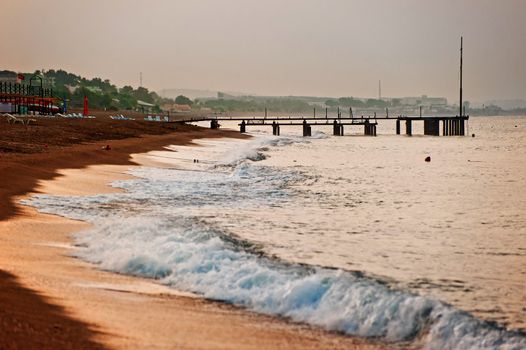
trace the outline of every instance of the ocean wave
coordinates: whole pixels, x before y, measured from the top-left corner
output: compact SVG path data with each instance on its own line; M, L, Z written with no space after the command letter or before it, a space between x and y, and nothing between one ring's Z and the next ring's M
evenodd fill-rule
M399 290L393 290L383 283L348 271L288 263L255 252L249 243L234 239L225 239L229 234L217 230L205 221L195 217L166 217L152 216L132 217L122 220L117 211L110 215L84 215L81 208L58 209L61 199L47 196L37 196L33 203L47 213L67 213L68 217L79 218L92 222L95 227L76 235L76 243L83 248L75 252L76 256L99 265L104 270L158 279L161 283L183 290L200 294L207 298L224 301L266 314L278 315L352 335L377 338L392 342L422 341L427 349L523 349L526 345L524 334L511 332L494 324L485 322L442 302Z
M269 138L247 150L241 150L222 162L224 171L217 171L218 164L205 171L184 171L171 169L135 168L130 172L141 178L115 182L114 185L126 189L126 193L119 193L84 197L37 195L23 203L35 206L41 211L90 222L94 227L74 236L79 249L73 254L106 270L156 279L161 283L186 291L197 293L211 299L224 301L262 313L281 316L351 335L381 339L390 342L416 342L429 349L526 349L526 337L523 333L510 331L493 323L483 321L463 311L440 301L393 288L383 282L359 273L329 268L291 263L267 256L251 243L235 237L225 227L218 227L208 215L221 215L221 211L239 208L284 205L294 196L293 184L312 180L302 171L277 169L249 160L253 151L262 153L265 147L272 147L296 140L280 138Z
M234 167L248 160L256 162L266 159L267 155L263 153L271 147L281 147L289 145L293 143L297 143L308 142L304 138L296 137L280 137L270 136L266 136L260 136L253 139L241 147L238 147L230 151L217 161L216 167L220 167L229 166Z

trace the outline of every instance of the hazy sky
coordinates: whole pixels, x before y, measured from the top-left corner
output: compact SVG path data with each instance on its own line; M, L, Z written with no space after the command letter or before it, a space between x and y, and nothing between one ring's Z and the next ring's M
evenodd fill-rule
M107 78L118 85L139 85L139 72L143 71L143 85L154 90L166 88L193 88L254 93L264 95L378 96L378 79L382 82L382 95L386 97L412 96L422 94L445 96L452 102L457 101L460 35L464 35L465 95L468 100L479 101L496 98L526 98L526 0L319 0L223 0L187 0L0 0L0 68L21 71L60 68L88 77Z

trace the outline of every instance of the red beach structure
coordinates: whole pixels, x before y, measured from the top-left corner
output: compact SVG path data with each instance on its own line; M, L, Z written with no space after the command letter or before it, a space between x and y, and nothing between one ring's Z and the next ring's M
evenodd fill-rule
M59 103L60 99L54 96L52 89L42 87L41 77L35 75L31 77L29 85L20 83L26 79L22 74L15 74L12 81L0 81L0 112L20 114L36 113L41 114L52 114L56 113L60 110L56 105Z
M84 96L84 101L83 112L83 116L88 116L88 100L87 96Z

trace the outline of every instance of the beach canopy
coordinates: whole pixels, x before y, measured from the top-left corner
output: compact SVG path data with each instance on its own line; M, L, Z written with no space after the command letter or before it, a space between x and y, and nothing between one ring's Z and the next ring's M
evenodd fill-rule
M84 96L84 103L83 114L84 116L88 116L88 100L87 96Z

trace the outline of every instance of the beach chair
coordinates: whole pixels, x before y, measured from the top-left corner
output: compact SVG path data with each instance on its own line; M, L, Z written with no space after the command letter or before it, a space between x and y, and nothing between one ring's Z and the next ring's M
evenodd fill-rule
M9 124L14 124L19 123L24 124L24 123L23 119L20 119L10 114L5 114L6 117Z

